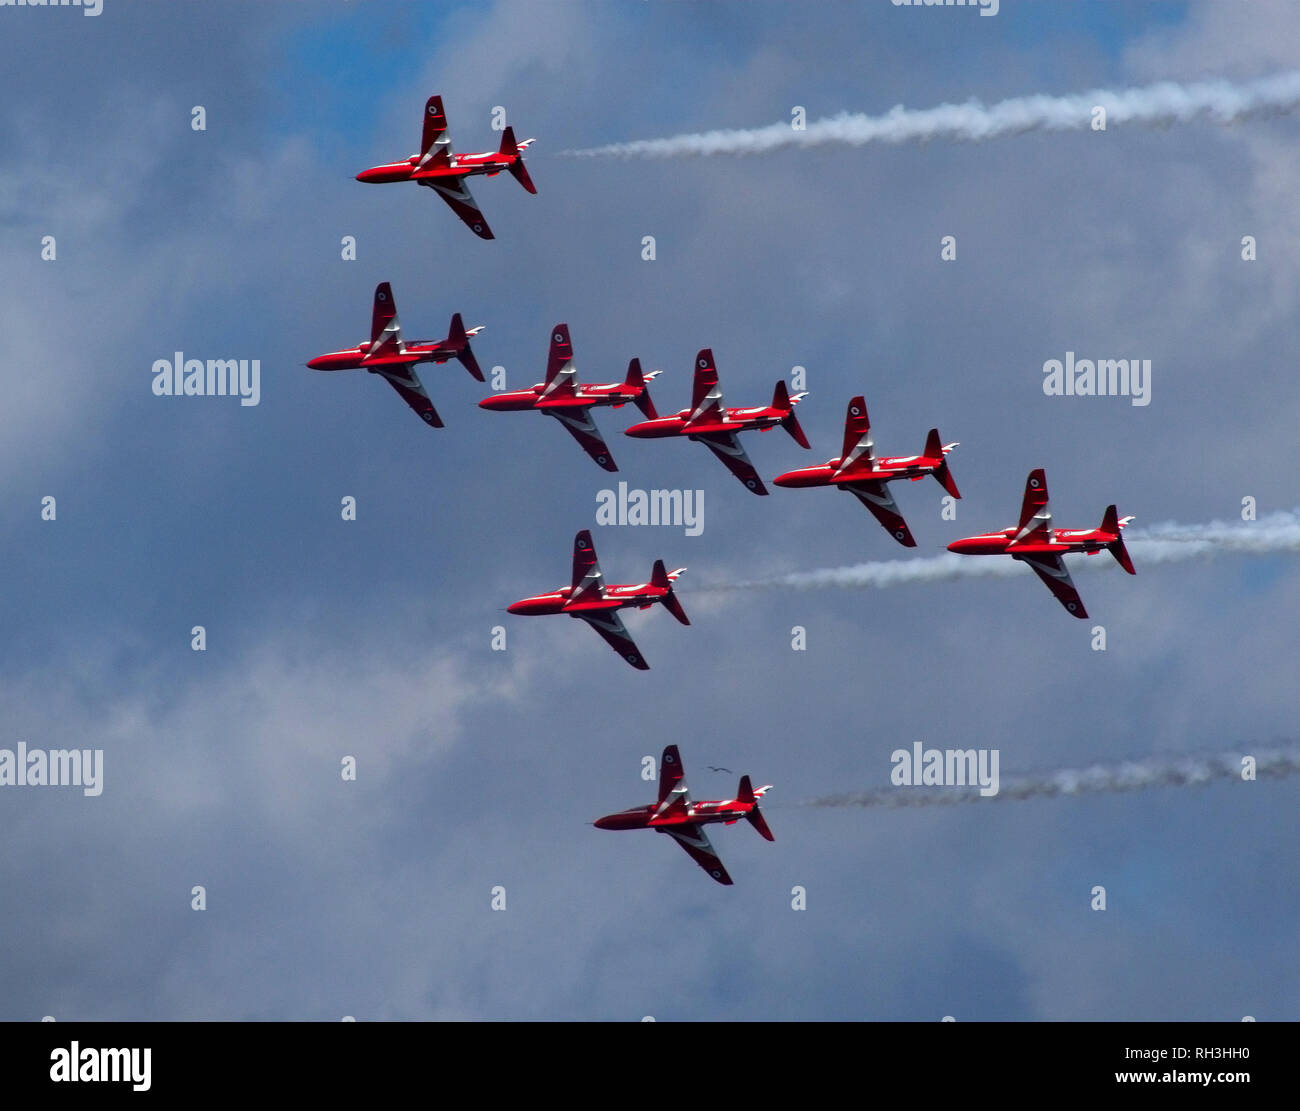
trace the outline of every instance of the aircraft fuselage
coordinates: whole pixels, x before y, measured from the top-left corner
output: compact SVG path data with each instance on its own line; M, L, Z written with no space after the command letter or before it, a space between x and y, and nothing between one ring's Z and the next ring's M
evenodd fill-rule
M637 400L641 395L641 391L628 390L623 383L591 384L576 386L572 394L556 398L547 398L542 395L546 384L540 383L528 389L502 392L479 401L480 407L494 411L557 410L585 408L592 406L607 406L618 407Z
M373 345L368 340L355 347L324 354L311 360L306 364L308 368L325 371L359 369L375 369L381 366L406 365L429 361L443 363L457 356L460 349L442 342L428 341L408 342L400 353L394 352L372 356L367 355Z
M734 822L746 817L753 808L752 804L734 800L703 801L690 803L685 807L655 816L659 808L653 804L634 808L600 818L593 823L597 828L616 830L639 829L721 822Z
M906 478L918 481L932 474L941 464L943 460L933 460L920 456L908 457L879 457L871 469L862 468L839 472L840 459L829 460L826 464L796 469L782 474L773 480L776 485L788 488L799 488L840 485L868 481L886 482Z
M521 600L507 607L509 613L523 615L546 615L564 613L577 617L582 613L615 610L626 608L645 608L660 600L668 593L667 589L646 583L637 585L617 585L604 587L602 597L585 599L575 602L569 601L573 589L567 585L554 591Z
M776 410L769 406L744 409L726 409L724 420L712 419L707 422L687 423L692 410L683 410L674 415L638 423L627 429L625 434L637 438L661 438L684 435L690 438L702 435L735 433L752 430L766 431L779 425L790 414L790 410Z
M1098 530L1050 530L1050 539L1038 539L1011 544L1018 530L1013 527L1001 531L956 540L948 545L948 550L961 554L987 555L1033 555L1079 553L1094 554L1118 540L1118 535Z
M356 175L356 180L367 183L387 183L416 180L428 180L497 174L511 165L513 157L500 155L497 151L484 153L455 155L447 165L417 167L421 157L415 154L406 159L369 168Z

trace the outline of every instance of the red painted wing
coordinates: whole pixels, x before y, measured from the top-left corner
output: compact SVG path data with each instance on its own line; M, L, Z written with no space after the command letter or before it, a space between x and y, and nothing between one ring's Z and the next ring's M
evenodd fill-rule
M703 349L698 352L694 376L691 412L687 419L688 423L699 421L709 424L722 417L723 409L723 400L711 349Z
M1065 566L1060 555L1034 555L1014 557L1028 564L1068 611L1079 619L1087 618L1088 614Z
M692 823L671 827L659 827L658 831L669 835L717 882L724 885L734 885L732 880L716 853L700 825Z
M768 492L734 433L715 434L711 433L697 436L748 489L759 495L766 495Z
M663 752L660 763L658 793L658 803L662 806L666 800L675 793L685 794L684 772L677 745L668 745Z
M417 179L418 184L433 189L472 231L481 238L490 240L494 238L493 234L467 187L464 177L447 177L435 179Z
M572 569L570 601L589 600L603 597L603 577L595 552L590 530L582 530L575 536Z
M421 154L427 154L434 145L444 134L447 128L447 120L444 110L441 95L433 95L427 100L423 122L421 144Z
M905 547L915 547L916 543L889 490L887 483L878 481L870 481L849 484L845 487L857 497L895 539Z
M586 621L625 661L638 670L648 670L649 666L642 657L635 643L631 638L615 610L599 612L585 612L575 615Z
M1012 543L1028 539L1041 539L1049 532L1052 519L1044 470L1040 468L1031 472L1027 479L1017 533L1013 538Z
M857 396L850 401L847 408L842 451L837 470L847 472L860 468L869 468L874 462L874 446L870 433L869 417L863 396Z
M618 468L612 457L611 453L595 425L588 408L556 410L541 410L559 421L596 463L608 472L616 472Z
M442 428L444 425L412 367L393 366L377 372L381 374L425 423L433 427Z
M392 354L401 351L401 331L390 283L382 282L376 288L373 299L372 316L371 343L367 355Z
M563 388L563 395L572 394L572 379L574 372L572 365L574 357L569 330L566 323L557 323L552 332L545 378L546 389L542 396L549 396L557 389ZM558 383L554 381L563 369L568 372L568 380Z

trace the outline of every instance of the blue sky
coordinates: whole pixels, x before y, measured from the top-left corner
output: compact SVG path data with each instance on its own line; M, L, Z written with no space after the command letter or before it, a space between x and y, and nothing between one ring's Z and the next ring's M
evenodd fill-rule
M745 441L764 477L836 454L847 398L866 394L880 451L906 454L939 426L963 497L956 521L942 521L933 482L895 491L924 553L1013 520L1028 469L1046 467L1059 525L1093 525L1112 500L1142 523L1231 519L1247 494L1265 511L1297 505L1289 451L1300 403L1293 365L1300 266L1295 120L1005 138L994 143L784 151L758 158L628 162L561 159L567 148L826 114L1296 68L1287 5L1260 3L1247 23L1231 4L1002 3L999 15L862 4L539 3L175 5L105 1L105 14L6 9L0 54L14 94L0 105L0 213L9 401L2 420L1 746L104 748L105 792L0 791L10 945L0 963L0 1017L218 1019L908 1019L1297 1019L1295 785L1282 782L917 811L797 809L795 799L886 784L896 746L998 747L1004 773L1291 739L1297 584L1290 558L1164 565L1076 580L1109 645L1103 654L1030 575L882 591L710 592L706 585L907 555L857 505L819 490L748 495L699 445L629 440L630 410L596 412L622 470L608 477L541 417L479 411L484 389L455 364L420 371L447 428L428 430L373 376L309 372L306 359L364 337L375 283L390 280L409 336L440 336L452 311L487 326L475 350L515 388L540 379L551 324L567 320L583 378L608 382L640 356L662 412L687 404L694 351L712 345L730 405L766 402L776 379L806 366L808 453L779 433ZM665 838L592 830L592 818L652 798L640 759L677 742L696 798L731 794L720 764L772 784L770 845L739 824L712 836L737 885L717 888ZM498 238L480 243L423 189L358 185L356 171L415 150L422 103L442 92L457 150L495 147L494 105L526 136L536 197L500 176L474 188ZM633 672L577 622L508 617L506 604L567 581L573 533L592 527L607 581L640 581L656 558L690 567L679 588L691 628L656 610L626 618L653 670ZM1043 396L1040 366L1067 350L1152 359L1153 403ZM174 353L261 360L261 404L152 395L150 365ZM621 479L636 487L704 490L705 530L595 526L596 493ZM1241 235L1259 237L1260 262L1240 261ZM938 261L945 234L958 236L958 262ZM1109 889L1108 911L1088 910L1094 884ZM41 236L57 237L58 261L40 260ZM358 781L340 781L342 756L357 757ZM206 626L207 652L189 650L193 625Z

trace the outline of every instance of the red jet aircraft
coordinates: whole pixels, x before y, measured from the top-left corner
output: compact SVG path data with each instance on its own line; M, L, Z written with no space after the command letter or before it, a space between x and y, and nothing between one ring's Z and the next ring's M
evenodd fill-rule
M658 416L646 384L660 374L658 370L643 375L639 359L630 360L626 379L622 383L579 384L567 323L560 323L553 328L545 381L527 389L497 393L478 402L481 408L496 411L534 410L556 418L600 467L612 472L619 470L590 415L590 407L607 405L617 408L629 402L634 403L647 418L654 419Z
M441 341L403 341L390 283L382 282L375 289L373 305L371 339L356 346L319 356L306 364L308 368L325 371L361 369L382 375L421 418L430 426L445 427L414 370L418 362L444 363L453 358L457 358L478 381L485 381L469 342L470 338L483 330L482 326L465 330L460 313L452 315L448 338Z
M368 183L385 183L411 181L434 190L469 228L483 239L494 239L493 235L466 185L467 177L481 175L494 176L506 169L530 194L537 192L523 162L522 151L533 143L533 139L516 142L512 127L505 127L499 151L457 155L453 154L441 97L434 94L426 103L420 153L400 161L369 168L356 175L357 180Z
M670 745L664 750L661 760L657 803L602 817L593 823L597 828L618 830L637 829L653 829L672 836L704 870L721 885L734 884L703 831L703 824L719 822L732 824L744 817L767 841L775 840L759 809L758 800L773 788L769 785L753 789L748 775L741 776L737 797L730 800L691 802L686 786L677 745Z
M810 446L795 416L794 407L806 394L802 392L789 396L784 381L777 381L771 407L743 408L725 408L711 349L702 349L697 356L691 408L683 410L672 416L648 420L628 428L625 434L639 438L657 438L681 436L704 443L743 484L756 494L765 496L768 492L737 438L737 432L756 429L766 431L779 425L787 430L795 441L806 450Z
M820 465L786 472L773 480L777 485L791 488L821 486L834 486L854 494L899 543L907 547L915 547L916 543L887 486L888 482L904 478L919 481L932 474L954 499L961 497L948 468L946 456L958 443L942 444L937 429L931 429L922 455L906 457L876 457L871 437L869 419L863 396L858 396L849 401L841 457Z
M509 606L507 612L523 615L567 614L584 620L633 667L642 670L650 669L618 616L618 609L633 607L645 610L658 601L683 625L690 625L689 620L673 590L673 583L687 568L667 572L663 560L656 560L650 581L639 585L604 585L589 529L583 530L575 537L571 585L548 593L524 599Z
M1018 527L958 540L948 545L949 551L972 555L1006 554L1029 565L1070 613L1079 618L1088 618L1087 613L1061 558L1065 553L1082 552L1092 555L1103 549L1107 549L1130 575L1136 573L1120 532L1134 517L1118 518L1115 504L1108 506L1100 527L1095 530L1069 530L1053 529L1044 469L1036 469L1028 476Z

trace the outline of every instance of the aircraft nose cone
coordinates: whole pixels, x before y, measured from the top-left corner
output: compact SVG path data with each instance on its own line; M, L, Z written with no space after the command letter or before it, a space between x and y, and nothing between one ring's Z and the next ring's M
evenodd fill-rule
M316 369L320 368L321 359L317 357L310 360L305 364L307 368Z
M514 614L522 613L526 603L521 601L512 604L507 607L507 612Z
M784 487L792 487L796 485L794 478L796 472L788 472L777 476L772 480L776 485Z
M647 424L644 422L633 425L624 431L626 435L636 438L646 438L648 434L647 429Z
M970 539L959 539L946 546L948 550L958 554L962 554L968 551L971 545Z

